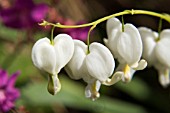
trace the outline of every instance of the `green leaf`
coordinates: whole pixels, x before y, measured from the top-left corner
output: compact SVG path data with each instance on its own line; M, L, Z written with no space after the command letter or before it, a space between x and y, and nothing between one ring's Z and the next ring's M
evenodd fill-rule
M117 83L115 86L116 87L122 91L139 100L145 100L149 98L151 93L151 91L145 82L144 82L140 79L136 77L132 79L132 81L126 84L122 82Z
M47 81L45 82L38 82L31 84L28 86L23 88L22 91L22 98L21 96L22 103L20 100L20 104L23 104L31 106L50 106L56 103L62 104L69 107L91 111L98 113L108 112L123 113L146 113L146 111L141 107L140 106L129 103L115 99L107 97L103 95L100 96L102 97L95 101L92 101L84 97L84 88L86 88L79 83L80 82L73 81L65 77L62 75L58 76L60 77L62 86L62 89L57 95L53 96L49 94L46 88L47 88Z

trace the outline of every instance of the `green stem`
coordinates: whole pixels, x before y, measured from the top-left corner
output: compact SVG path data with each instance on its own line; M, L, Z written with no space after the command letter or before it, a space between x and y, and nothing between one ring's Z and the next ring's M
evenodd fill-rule
M160 18L159 22L158 31L159 35L162 29L162 18Z
M54 42L53 37L55 26L53 26L51 32L51 43L53 46Z
M162 14L150 11L144 10L135 10L131 9L133 10L127 10L117 13L104 17L93 22L85 24L79 25L62 25L59 23L55 23L57 24L50 23L46 21L43 21L43 23L38 24L44 26L50 25L55 27L64 28L78 28L90 26L94 26L95 24L95 26L100 23L109 19L113 17L115 17L123 15L132 14L130 15L141 14L148 15L158 17L163 19L170 23L170 15L168 14Z
M87 53L85 54L89 54L90 52L90 47L89 49L90 43L90 34L91 30L88 31L87 44Z
M156 40L156 42L160 40L160 35L162 28L162 18L160 18L158 28L158 36Z
M89 54L90 52L90 47L89 49L90 43L90 34L92 30L96 27L96 24L95 24L89 29L88 33L87 42L87 53L85 54Z
M124 32L124 19L122 14L122 32Z

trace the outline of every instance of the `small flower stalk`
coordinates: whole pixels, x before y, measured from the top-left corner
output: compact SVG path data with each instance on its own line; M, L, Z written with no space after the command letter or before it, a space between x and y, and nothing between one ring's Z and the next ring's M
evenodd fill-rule
M133 25L128 23L122 26L121 22L116 18L112 18L107 21L107 31L108 39L104 39L104 41L106 45L111 51L112 52L114 57L117 58L120 64L120 65L117 69L118 71L122 71L124 74L123 78L121 79L125 82L127 82L131 81L131 79L135 70L142 70L147 66L147 62L145 60L141 59L143 47L141 37L137 28Z
M87 86L85 90L85 96L94 100L100 97L99 90L102 83L106 85L111 84L113 84L120 80L122 75L116 76L117 78L113 77L115 76L113 75L112 79L109 79L113 72L115 67L115 63L112 55L108 48L101 44L96 42L90 44L89 48L90 52L90 53L87 54L87 44L86 46L84 42L78 40L74 40L74 45L75 43L74 49L74 53L72 58L66 66L65 69L68 74L72 79L77 79L75 80L82 79L87 83Z
M164 87L167 87L170 83L169 71L170 69L170 55L169 51L170 47L170 29L166 29L159 33L155 32L148 28L144 27L140 27L139 29L142 39L144 47L143 54L142 56L148 61L149 66L151 66L155 67L158 71L159 76L159 80L160 84Z
M58 78L58 74L63 67L68 63L72 56L74 51L74 44L72 39L69 35L65 34L59 34L51 41L47 38L43 38L38 40L34 45L32 49L32 60L35 66L41 70L46 72L49 73L49 81L47 89L48 89L49 93L52 93L50 94L54 95L61 90L61 86L60 82Z

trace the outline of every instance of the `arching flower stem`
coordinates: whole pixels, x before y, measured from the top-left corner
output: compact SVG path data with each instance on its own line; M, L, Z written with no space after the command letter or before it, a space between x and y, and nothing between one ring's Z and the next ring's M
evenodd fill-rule
M54 45L54 41L53 37L55 26L53 26L51 30L51 44Z
M123 14L121 18L122 20L122 32L124 32L124 21Z
M90 52L89 50L90 40L90 34L93 29L100 23L109 19L113 17L122 16L122 23L124 23L123 16L123 15L132 14L130 15L141 14L148 15L156 17L159 17L161 20L162 21L162 19L163 19L170 23L170 15L168 14L163 14L150 11L144 10L137 10L131 9L133 10L125 10L121 12L117 13L107 16L104 17L90 23L78 25L63 25L59 23L56 23L56 24L48 22L44 20L43 22L38 25L43 26L54 26L52 27L51 36L51 44L53 44L53 32L55 27L62 28L80 28L85 27L92 26L89 31L88 33L87 42L88 47L87 50L87 54L91 53ZM122 24L122 31L124 31L124 24ZM162 23L161 21L160 23L159 28L160 29L162 28L160 27Z
M162 13L158 13L150 11L144 10L137 10L131 9L133 10L125 10L121 12L110 15L99 19L90 23L78 25L63 25L59 23L56 23L56 24L48 22L44 20L43 22L38 25L43 26L48 26L48 25L60 28L79 28L91 26L95 26L94 27L98 24L111 18L114 17L125 15L129 14L134 15L139 14L148 15L156 17L158 17L165 20L170 23L170 15L168 14Z
M156 42L160 40L160 35L162 28L162 18L160 18L158 28L158 38L156 38Z
M94 25L90 28L88 32L87 43L87 53L85 54L89 54L90 52L89 45L90 47L90 34L92 30L96 27L96 24Z

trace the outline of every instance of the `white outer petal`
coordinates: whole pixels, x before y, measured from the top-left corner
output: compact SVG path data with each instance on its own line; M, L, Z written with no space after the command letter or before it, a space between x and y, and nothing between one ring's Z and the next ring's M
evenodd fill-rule
M163 64L169 68L170 68L170 30L165 30L161 32L160 36L160 40L159 40L155 49L155 52L157 53L155 53L158 60Z
M120 28L122 24L121 23L119 20L120 19L118 19L114 17L114 18L109 19L106 24L106 28L108 37L111 38L109 35L111 34L112 30L115 30ZM114 35L114 34L113 33L113 35Z
M108 86L109 86L114 84L121 80L124 75L124 72L120 71L116 71L113 75L111 79L110 78L108 79L104 82L101 83Z
M154 32L150 29L145 27L141 27L139 28L138 28L141 35L142 40L143 44L143 53L142 55L144 59L148 61L148 63L150 66L154 63L155 63L156 58L155 57L155 52L154 50L156 46L156 41L155 41L158 36L158 33Z
M87 70L86 71L84 67L83 69L84 65L83 67L85 56L86 58L86 53L87 47L84 42L78 40L74 40L74 53L71 59L67 65L66 64L65 69L68 75L73 79L79 79L83 77L81 76L86 76L86 73L85 73Z
M124 32L121 33L119 37L117 45L117 49L119 53L123 58L129 66L136 65L137 67L136 63L140 60L142 53L142 49L143 49L142 45L142 41L138 30L134 25L130 24L126 24L124 27Z
M51 74L55 74L56 58L56 56L54 48L50 43L50 40L47 38L43 38L39 40L34 44L34 45L32 49L32 60L35 66L42 70L43 70Z
M72 36L70 36L66 34L61 34L57 35L54 39L54 46L56 54L56 67L55 69L58 74L62 68L69 62L73 55L74 51L74 43L71 37Z
M107 23L106 27L108 38L108 40L105 39L104 42L106 45L111 51L115 59L116 58L120 58L120 56L118 52L117 51L117 46L116 48L118 37L119 39L119 35L121 31L121 27L122 25L120 21L116 18L112 18L108 20Z
M170 36L170 29L164 29L160 34L160 39L169 38Z
M95 78L101 81L106 81L112 74L114 70L115 64L113 57L111 53L108 48L107 48L103 45L99 43L95 43L95 42L90 45L90 54L88 54L85 60L86 60L86 63L87 69L90 75Z

